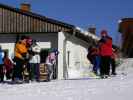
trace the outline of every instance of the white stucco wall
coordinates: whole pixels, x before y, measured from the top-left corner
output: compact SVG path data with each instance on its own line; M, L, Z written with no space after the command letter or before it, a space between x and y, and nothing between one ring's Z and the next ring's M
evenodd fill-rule
M85 70L89 70L90 63L87 58L87 53L88 53L87 49L89 45L89 44L84 41L80 39L75 37L76 36L71 36L71 37L67 39L66 48L66 52L70 51L68 52L70 52L69 55L69 67L68 65L68 58L66 55L67 59L66 59L67 61L66 61L68 68L67 66L68 70L68 78L80 78L85 77L85 73L84 72Z
M80 39L66 33L59 32L58 39L58 47L59 47L58 49L60 53L58 57L58 77L59 79L76 78L84 77L83 74L84 73L83 70L89 69L90 62L87 60L87 56L86 58L88 51L87 53L87 49L89 45L89 44ZM68 52L70 52L69 55L69 59L68 56ZM68 63L68 58L69 60L69 66Z
M87 44L85 48L83 45L79 45L72 42L72 41L75 41L75 40L74 38L71 42L69 39L67 42L67 46L66 44L67 48L66 51L68 52L69 51L70 52L69 56L70 54L69 63L70 63L69 68L72 68L79 69L83 67L88 67L88 61L86 57L87 55ZM85 44L81 41L79 41L76 43L81 42L83 44Z

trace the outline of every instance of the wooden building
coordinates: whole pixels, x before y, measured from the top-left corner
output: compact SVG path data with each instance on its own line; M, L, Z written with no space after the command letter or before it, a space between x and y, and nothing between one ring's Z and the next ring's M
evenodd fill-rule
M122 35L122 51L124 55L124 56L129 57L133 57L133 18L124 18L120 20L119 27L119 31Z
M30 5L28 4L21 4L21 8L20 9L11 7L6 5L0 4L0 44L2 47L2 49L7 50L11 59L14 54L14 46L15 44L19 39L22 35L26 35L32 37L32 38L37 40L39 45L41 48L41 54L40 52L41 58L41 63L44 63L48 52L48 49L55 48L59 49L58 64L56 70L56 78L60 79L64 79L66 76L67 68L74 68L72 67L79 68L75 66L83 66L87 53L87 49L90 44L94 44L97 39L95 35L88 32L87 35L80 31L76 29L77 28L73 25L69 24L59 21L34 13L33 14L30 10ZM81 56L82 54L84 57L83 59ZM83 60L83 62L80 61ZM79 54L82 53L81 55ZM71 60L69 59L72 58Z

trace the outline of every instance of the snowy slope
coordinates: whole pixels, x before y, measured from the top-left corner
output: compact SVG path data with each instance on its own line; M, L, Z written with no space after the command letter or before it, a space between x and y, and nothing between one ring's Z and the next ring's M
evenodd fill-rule
M122 64L119 66L118 66L117 70L120 71L122 71L126 73L130 73L131 72L132 74L133 70L133 58L127 58L129 59L124 59L122 60Z
M110 78L111 79L86 79L68 80L57 80L50 82L35 83L16 85L4 84L0 84L0 100L133 100L133 94L132 96L133 90L133 70L131 74L131 71L128 69L132 69L132 64L130 63L132 63L131 59L127 59L128 63L124 62L119 68L119 70L120 74L118 76ZM129 66L129 64L131 64L129 68L124 68L124 71L122 67L123 66ZM127 75L121 73L126 71Z

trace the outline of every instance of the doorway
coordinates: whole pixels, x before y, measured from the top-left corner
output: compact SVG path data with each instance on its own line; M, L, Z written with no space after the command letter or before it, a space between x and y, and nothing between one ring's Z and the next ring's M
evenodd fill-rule
M41 49L40 55L41 61L41 63L45 63L47 57L50 49Z

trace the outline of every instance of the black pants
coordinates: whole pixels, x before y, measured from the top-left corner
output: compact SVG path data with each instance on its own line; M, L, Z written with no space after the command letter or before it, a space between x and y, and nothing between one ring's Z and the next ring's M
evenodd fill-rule
M36 81L39 81L40 75L40 69L39 71L40 66L39 63L28 63L27 69L29 74L29 79L32 80L36 79Z
M115 74L116 72L116 64L115 59L111 59L111 62L112 74Z
M3 64L0 64L0 82L3 82L4 80L4 75Z
M100 73L101 77L103 75L109 75L110 73L110 60L111 60L110 56L101 56L101 60L100 69Z
M23 74L22 76L23 69L24 61L18 58L15 58L16 65L14 66L13 73L13 79L16 78L20 79L21 81L23 78Z
M11 79L12 75L12 69L11 69L7 71L6 72L6 77L7 81L9 79Z

